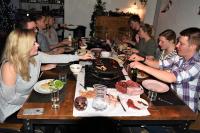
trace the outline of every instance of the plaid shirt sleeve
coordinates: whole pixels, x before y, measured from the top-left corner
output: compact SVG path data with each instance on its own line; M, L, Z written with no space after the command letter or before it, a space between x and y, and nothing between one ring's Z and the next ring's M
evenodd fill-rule
M190 86L195 86L197 92L200 92L200 55L198 54L195 55L195 56L190 59L190 60L183 63L184 62L179 61L179 65L172 71L175 75L177 79L176 78L177 83L180 83L185 85L189 83L189 86L188 87L184 86L187 88Z

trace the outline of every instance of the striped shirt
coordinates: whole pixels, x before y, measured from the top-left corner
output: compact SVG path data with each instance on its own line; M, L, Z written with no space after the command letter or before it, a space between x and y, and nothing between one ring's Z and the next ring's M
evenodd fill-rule
M198 53L196 53L193 57L186 61L184 58L182 58L178 61L173 63L173 65L171 65L171 59L163 61L163 65L166 67L171 67L171 71L176 77L176 82L171 84L171 88L175 90L179 97L195 112L199 111L198 110L198 98L199 98L198 94L200 91L200 54Z
M165 50L163 50L160 56L159 60L164 60L172 58L172 57L177 55L177 53L175 49L173 51L166 55L165 54Z
M176 50L174 50L168 54L166 55L165 56L165 52L164 49L160 56L159 63L160 69L165 70L171 70L172 67L174 63L178 62L182 57L181 57L177 54ZM165 61L166 60L168 61Z

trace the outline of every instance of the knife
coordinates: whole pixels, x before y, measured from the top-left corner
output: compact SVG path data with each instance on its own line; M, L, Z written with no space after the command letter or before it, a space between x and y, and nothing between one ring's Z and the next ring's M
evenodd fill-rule
M118 97L117 95L117 99L118 101L121 105L124 111L126 112L126 109L125 108L121 102L119 95Z
M164 102L168 104L172 105L174 104L166 100L159 97L158 96L158 100L162 102Z

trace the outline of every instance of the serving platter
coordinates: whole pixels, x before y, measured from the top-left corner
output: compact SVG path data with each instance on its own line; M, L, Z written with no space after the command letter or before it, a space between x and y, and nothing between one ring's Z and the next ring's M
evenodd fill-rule
M142 84L146 89L159 93L163 93L168 91L169 90L169 86L166 84L157 80L149 79L145 80L142 82Z

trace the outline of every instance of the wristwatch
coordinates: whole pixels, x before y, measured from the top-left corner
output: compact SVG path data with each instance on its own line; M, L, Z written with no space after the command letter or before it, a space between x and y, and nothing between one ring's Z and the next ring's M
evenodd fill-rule
M145 63L145 62L147 58L145 57L147 56L144 57L143 56L144 60L140 62L144 63Z

